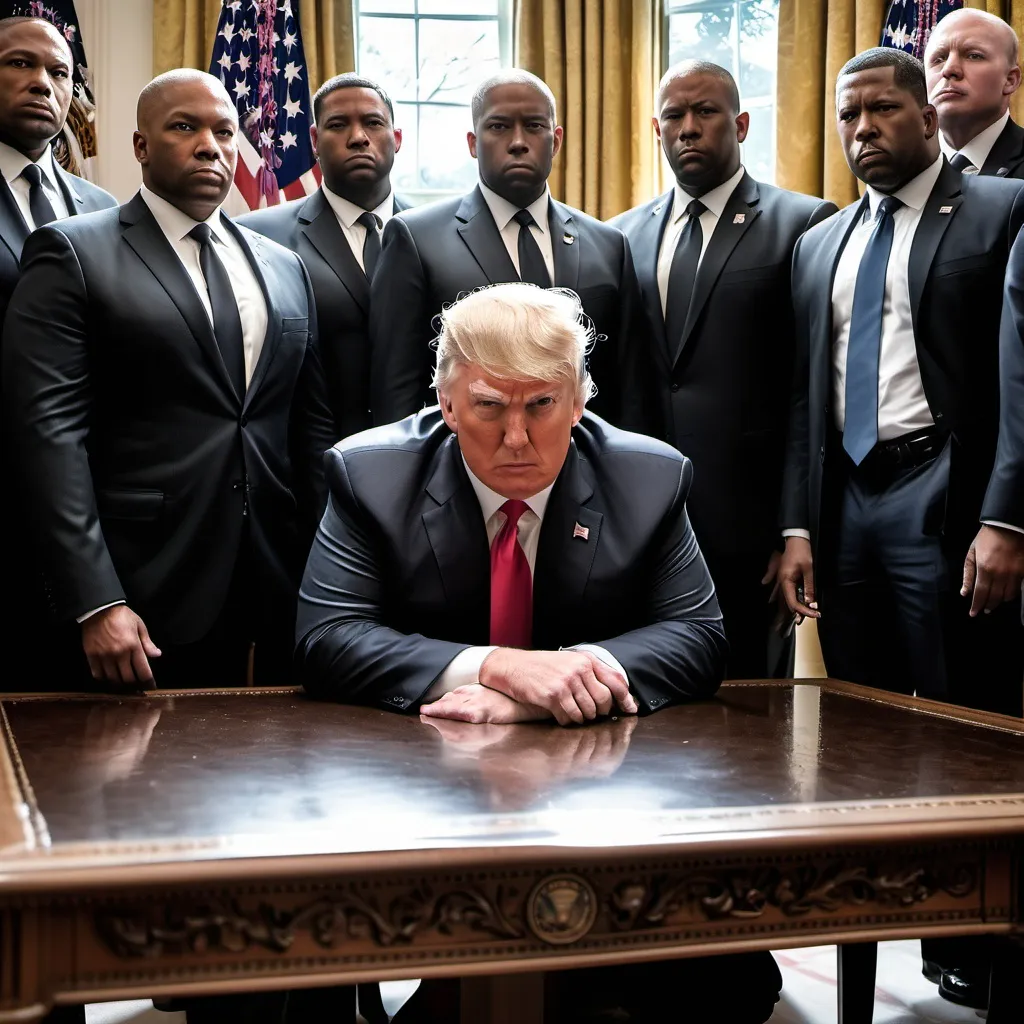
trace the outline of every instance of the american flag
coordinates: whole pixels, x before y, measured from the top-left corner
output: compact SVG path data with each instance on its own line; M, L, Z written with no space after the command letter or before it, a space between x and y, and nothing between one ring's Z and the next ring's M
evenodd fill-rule
M222 0L222 6L209 72L222 80L235 103L240 123L239 154L232 191L225 204L226 212L234 214L300 197L317 190L319 175L309 136L311 101L298 19L291 0Z
M963 7L963 0L891 0L883 28L880 45L904 50L922 59L930 33L939 20L947 14Z

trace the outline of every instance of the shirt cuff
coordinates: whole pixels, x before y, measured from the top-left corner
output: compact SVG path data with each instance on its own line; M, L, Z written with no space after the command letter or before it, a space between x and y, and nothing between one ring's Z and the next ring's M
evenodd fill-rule
M464 685L470 685L478 682L480 669L487 656L498 647L494 646L479 646L466 648L453 658L438 678L421 698L420 703L427 704L439 699L442 695Z
M1000 521L987 520L983 520L981 524L985 525L1002 528L1018 533L1024 534L1024 528Z
M88 619L102 611L117 605L121 605L127 603L123 600L118 600L98 607L91 610L80 616L76 620L79 625Z
M782 530L782 538L797 537L803 539L809 542L811 538L809 530L795 529Z
M628 676L625 670L619 661L607 650L597 645L589 644L578 644L565 649L583 651L591 653L609 667L621 674L624 679L629 683Z

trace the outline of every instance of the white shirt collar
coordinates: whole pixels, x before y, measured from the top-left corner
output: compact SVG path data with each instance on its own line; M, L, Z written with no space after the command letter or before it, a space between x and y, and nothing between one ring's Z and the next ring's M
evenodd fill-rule
M1010 114L1008 109L999 119L979 133L958 151L947 142L944 135L940 132L940 149L949 159L959 151L980 171L990 154L993 147L1009 121Z
M33 162L30 158L6 144L0 142L0 173L7 182L11 182L18 178L29 164ZM55 191L59 191L57 172L54 165L52 146L47 146L42 154L34 163L39 166L48 185Z
M325 198L341 224L347 229L351 229L358 219L366 210L330 190L325 183L321 187ZM394 194L392 188L382 203L371 211L375 214L382 228L390 220L394 213Z
M163 232L171 241L179 241L185 238L194 227L199 223L181 210L143 185L139 187L141 196ZM227 235L221 219L221 209L219 206L205 221L209 226L216 241L226 244Z
M485 524L495 514L508 499L490 488L476 477L463 456L463 462L481 508ZM524 501L542 522L554 483L541 491Z
M499 231L503 231L520 209L480 182L479 187ZM542 233L547 234L549 230L548 218L549 196L549 191L546 185L545 190L541 196L526 208L531 214Z
M899 199L906 206L916 211L921 210L926 203L936 183L943 166L943 158L940 154L933 164L928 167L896 192L892 193L893 197ZM886 194L877 191L869 185L866 190L870 207L870 214L873 219L877 213L878 206Z
M737 171L727 180L717 187L698 197L691 196L676 182L674 189L674 201L673 220L677 220L684 215L690 202L696 197L710 212L720 219L724 210L732 195L745 173L745 169L741 164Z

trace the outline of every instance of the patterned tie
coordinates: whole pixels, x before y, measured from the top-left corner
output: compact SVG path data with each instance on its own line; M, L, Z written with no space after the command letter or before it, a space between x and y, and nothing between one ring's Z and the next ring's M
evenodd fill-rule
M962 173L969 170L976 172L978 170L968 157L961 152L957 152L949 161L950 167L954 170Z
M31 163L23 169L21 176L30 183L29 198L29 205L31 217L35 228L39 228L58 219L42 185L43 175L40 167L36 163Z
M861 260L856 279L847 353L845 392L846 407L843 446L855 465L859 465L878 441L877 421L879 361L887 268L894 234L894 213L903 205L902 201L887 195L879 204L874 227Z
M225 266L213 248L211 227L205 223L198 223L188 235L200 244L200 265L208 290L216 340L229 375L239 398L245 396L246 384L243 332L235 295Z
M381 224L376 214L366 211L357 218L357 222L365 227L365 235L362 253L364 272L368 280L372 279L381 250L380 229Z
M677 354L682 342L704 240L699 217L708 209L698 200L693 198L686 208L686 213L689 218L680 235L674 252L669 275L666 308L666 338L671 354Z
M527 558L519 543L517 527L519 520L529 507L524 501L510 499L500 507L506 518L491 546L490 644L505 647L530 648L532 639L532 578Z
M551 278L544 260L539 246L529 227L536 223L531 213L525 209L520 209L513 218L520 226L518 241L518 255L521 281L531 283L544 288L551 288Z

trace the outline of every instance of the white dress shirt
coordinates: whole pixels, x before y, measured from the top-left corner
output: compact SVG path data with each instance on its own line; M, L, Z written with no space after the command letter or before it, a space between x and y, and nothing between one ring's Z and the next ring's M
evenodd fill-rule
M325 198L332 209L359 266L365 272L363 261L363 248L366 236L366 227L358 222L358 218L368 211L333 192L325 185L321 186ZM378 237L394 212L394 191L389 191L387 198L377 207L371 211L376 216L378 223Z
M939 136L940 148L943 154L950 160L959 152L963 154L970 162L972 166L964 169L962 173L973 174L979 173L989 156L993 147L1009 120L1010 115L1008 109L998 120L977 135L959 150L954 149L947 141L944 135L940 131Z
M478 682L480 669L485 659L497 646L479 646L468 648L456 655L422 699L423 703L427 703L458 687ZM533 578L542 522L553 484L524 501L529 509L523 513L517 523L517 536ZM484 518L489 548L507 519L500 509L507 499L490 488L476 477L463 460ZM610 652L596 645L580 644L570 649L589 651L627 679L626 671Z
M266 302L261 287L240 244L223 225L219 207L207 220L217 252L225 267L237 304L242 327L246 385L250 382L264 344L268 322ZM199 223L143 185L140 189L142 197L193 283L212 324L212 306L200 263L200 244L187 235ZM79 624L102 610L124 602L117 601L91 610L78 618Z
M520 208L515 206L480 182L479 187L500 234L517 273L521 273L519 263L518 245L520 226L514 219ZM534 223L529 229L539 248L552 283L555 279L552 241L548 219L550 195L546 186L544 193L526 208L533 215Z
M666 314L668 285L672 262L681 233L690 219L686 212L689 203L696 197L706 208L699 218L702 232L702 245L699 263L703 258L716 227L732 195L745 173L745 168L741 165L735 174L720 185L699 197L690 196L677 182L674 189L673 208L662 237L657 264L657 278L663 316Z
M7 182L20 212L30 232L36 227L31 215L29 202L30 182L21 176L26 167L33 162L28 157L4 143L0 143L0 173ZM48 146L35 162L42 172L42 188L58 219L69 217L69 211L58 182L57 173L54 163L52 148Z

